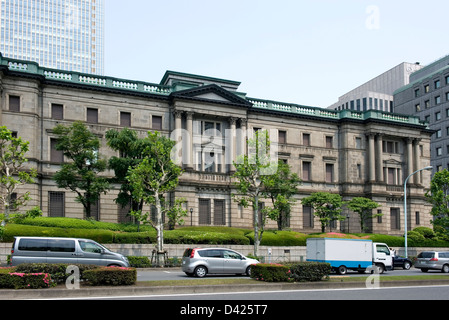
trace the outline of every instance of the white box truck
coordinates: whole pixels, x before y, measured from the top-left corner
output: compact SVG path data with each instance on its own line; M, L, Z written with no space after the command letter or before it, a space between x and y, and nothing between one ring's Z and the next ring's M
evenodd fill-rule
M393 270L393 264L392 255L388 246L383 243L374 243L370 240L347 239L329 238L309 238L307 241L307 261L329 263L334 271L340 274L346 274L347 270L355 270L363 274L370 267L373 272L375 267L379 273L383 273L387 270Z

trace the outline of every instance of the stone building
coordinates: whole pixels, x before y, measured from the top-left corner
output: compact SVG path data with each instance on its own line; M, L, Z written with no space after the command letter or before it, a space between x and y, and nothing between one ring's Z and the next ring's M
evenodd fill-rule
M403 234L403 183L408 173L430 164L430 130L415 117L394 115L376 110L361 112L350 110L339 111L251 98L239 91L239 82L183 73L168 71L159 84L134 81L48 69L31 62L14 60L0 56L1 123L32 144L29 153L29 165L35 167L39 173L36 184L24 187L32 192L33 200L29 206L40 205L45 215L84 218L83 207L74 201L75 195L69 191L58 189L52 177L65 159L55 148L56 138L52 129L58 124L68 125L77 120L85 121L90 130L102 138L101 154L107 157L117 155L106 146L105 136L106 130L130 127L144 137L149 130L156 130L178 141L182 152L179 157L185 170L177 190L170 196L186 198L189 212L185 225L214 225L251 228L253 221L251 210L242 208L230 198L235 191L232 182L233 160L246 151L246 139L259 129L268 129L272 141L277 143L276 155L291 166L303 181L297 196L299 200L318 190L341 194L346 201L356 196L370 197L381 205L377 212L385 215L368 223L374 233ZM409 227L430 226L430 208L423 195L430 183L430 174L424 171L409 184ZM96 216L99 220L114 222L126 220L126 209L121 209L114 201L120 186L114 186L107 195L102 195L96 208ZM289 228L303 232L316 232L320 230L319 222L310 209L297 201L292 211ZM346 221L335 223L333 231L360 231L359 218L345 209ZM275 228L277 223L270 221L268 228ZM261 200L266 205L270 205L270 200Z
M449 55L430 64L424 68L414 73L410 77L410 84L399 89L395 93L395 112L409 115L413 115L428 123L430 128L434 131L431 142L431 164L437 172L445 169L449 169Z

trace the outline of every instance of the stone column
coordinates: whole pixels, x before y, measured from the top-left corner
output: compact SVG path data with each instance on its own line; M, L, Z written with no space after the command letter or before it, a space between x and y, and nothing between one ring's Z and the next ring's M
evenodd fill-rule
M373 133L368 134L369 143L368 141L369 149L368 155L369 175L369 180L370 182L374 182L376 180L375 175L375 138L374 140L375 136Z
M182 155L182 134L181 136L182 128L182 112L178 110L174 110L175 125L175 129L174 127L175 132L176 152L175 156L176 158L176 162L178 165L182 165L183 156Z
M235 118L230 118L230 133L229 131L230 136L227 137L228 140L229 150L227 150L228 160L227 162L230 166L230 171L234 173L236 169L233 163L236 159L236 123L237 119Z
M191 170L195 169L194 168L193 163L193 117L194 113L192 112L187 112L187 119L186 126L188 138L185 144L184 144L186 148L186 158L187 164L186 169Z
M240 145L241 155L247 155L247 121L246 119L242 119L240 120L241 124L241 130L240 141Z
M377 142L376 159L377 182L384 182L383 165L383 139L383 134L377 134Z
M413 140L412 138L408 138L406 139L407 151L407 167L406 176L403 178L405 179L410 175L413 173L413 167L414 169L413 162L413 150L412 146Z
M422 139L415 139L414 142L413 155L414 153L414 168L413 170L414 172L420 169L421 169L420 152L420 148L419 148L421 140ZM421 185L422 183L422 173L420 173L415 175L414 176L414 183L418 185Z

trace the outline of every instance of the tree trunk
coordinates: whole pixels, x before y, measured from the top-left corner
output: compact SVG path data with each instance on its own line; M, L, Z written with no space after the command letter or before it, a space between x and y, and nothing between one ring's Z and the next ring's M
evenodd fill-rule
M164 245L163 226L162 211L160 199L158 193L156 193L155 196L157 216L156 226L157 234L157 244L156 248L157 252L157 266L159 267L163 267L164 265Z
M258 257L258 252L260 244L259 233L259 213L258 215L259 207L259 197L256 195L254 198L254 206L253 210L254 214L254 256L257 257Z

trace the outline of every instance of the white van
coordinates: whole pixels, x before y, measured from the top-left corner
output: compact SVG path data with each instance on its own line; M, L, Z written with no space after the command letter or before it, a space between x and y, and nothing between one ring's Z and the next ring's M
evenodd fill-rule
M127 258L121 254L113 252L94 241L87 239L65 238L22 237L15 237L11 252L11 258L12 266L15 266L26 263L42 263L57 264L61 263L68 264L81 264L105 266L112 266L129 267L129 263Z

